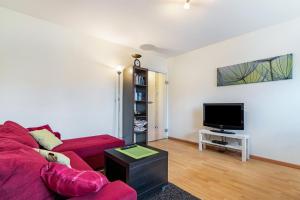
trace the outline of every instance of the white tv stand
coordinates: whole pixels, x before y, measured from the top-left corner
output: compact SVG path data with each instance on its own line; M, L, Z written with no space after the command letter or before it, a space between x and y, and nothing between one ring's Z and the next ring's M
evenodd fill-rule
M249 145L249 135L241 134L228 134L213 132L209 130L205 129L201 129L200 131L199 129L199 151L201 151L206 148L206 144L211 145L237 150L242 152L242 160L243 162L248 161L246 160L250 158ZM226 139L227 138L233 139L240 140L240 144L233 144L229 143L226 145L225 145L214 143L210 140L209 141L208 136L214 136L221 137Z

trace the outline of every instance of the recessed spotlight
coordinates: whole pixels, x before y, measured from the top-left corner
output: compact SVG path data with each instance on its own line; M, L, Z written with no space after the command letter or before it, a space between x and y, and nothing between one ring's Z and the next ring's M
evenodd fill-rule
M185 7L183 8L187 10L190 9L190 0L186 0L186 1L183 7Z

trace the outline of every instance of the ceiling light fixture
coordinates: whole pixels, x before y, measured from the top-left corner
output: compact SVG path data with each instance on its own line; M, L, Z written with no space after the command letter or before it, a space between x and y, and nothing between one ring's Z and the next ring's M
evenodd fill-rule
M190 0L186 0L186 1L183 7L185 7L183 8L187 10L190 9Z

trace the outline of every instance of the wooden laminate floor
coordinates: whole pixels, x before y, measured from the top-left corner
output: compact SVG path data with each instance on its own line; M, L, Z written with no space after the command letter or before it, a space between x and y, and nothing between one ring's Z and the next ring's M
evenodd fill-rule
M149 145L169 151L169 181L203 200L235 200L239 199L264 200L285 200L294 199L300 200L300 170L252 159L244 163L240 162L240 157L234 154L230 155L226 153L222 153L212 150L207 150L199 152L196 145L186 143L168 139L152 142Z

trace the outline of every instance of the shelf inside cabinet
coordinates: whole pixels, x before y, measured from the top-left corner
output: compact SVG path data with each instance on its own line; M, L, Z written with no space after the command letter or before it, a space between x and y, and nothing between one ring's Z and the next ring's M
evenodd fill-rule
M137 87L147 87L147 85L137 84L134 85Z
M147 72L149 70L147 68L135 67L134 66L134 70L138 71Z
M146 131L134 131L135 134L146 134L148 132Z
M147 103L147 101L145 100L135 100L136 103Z
M135 115L136 118L147 118L149 116L145 115Z

